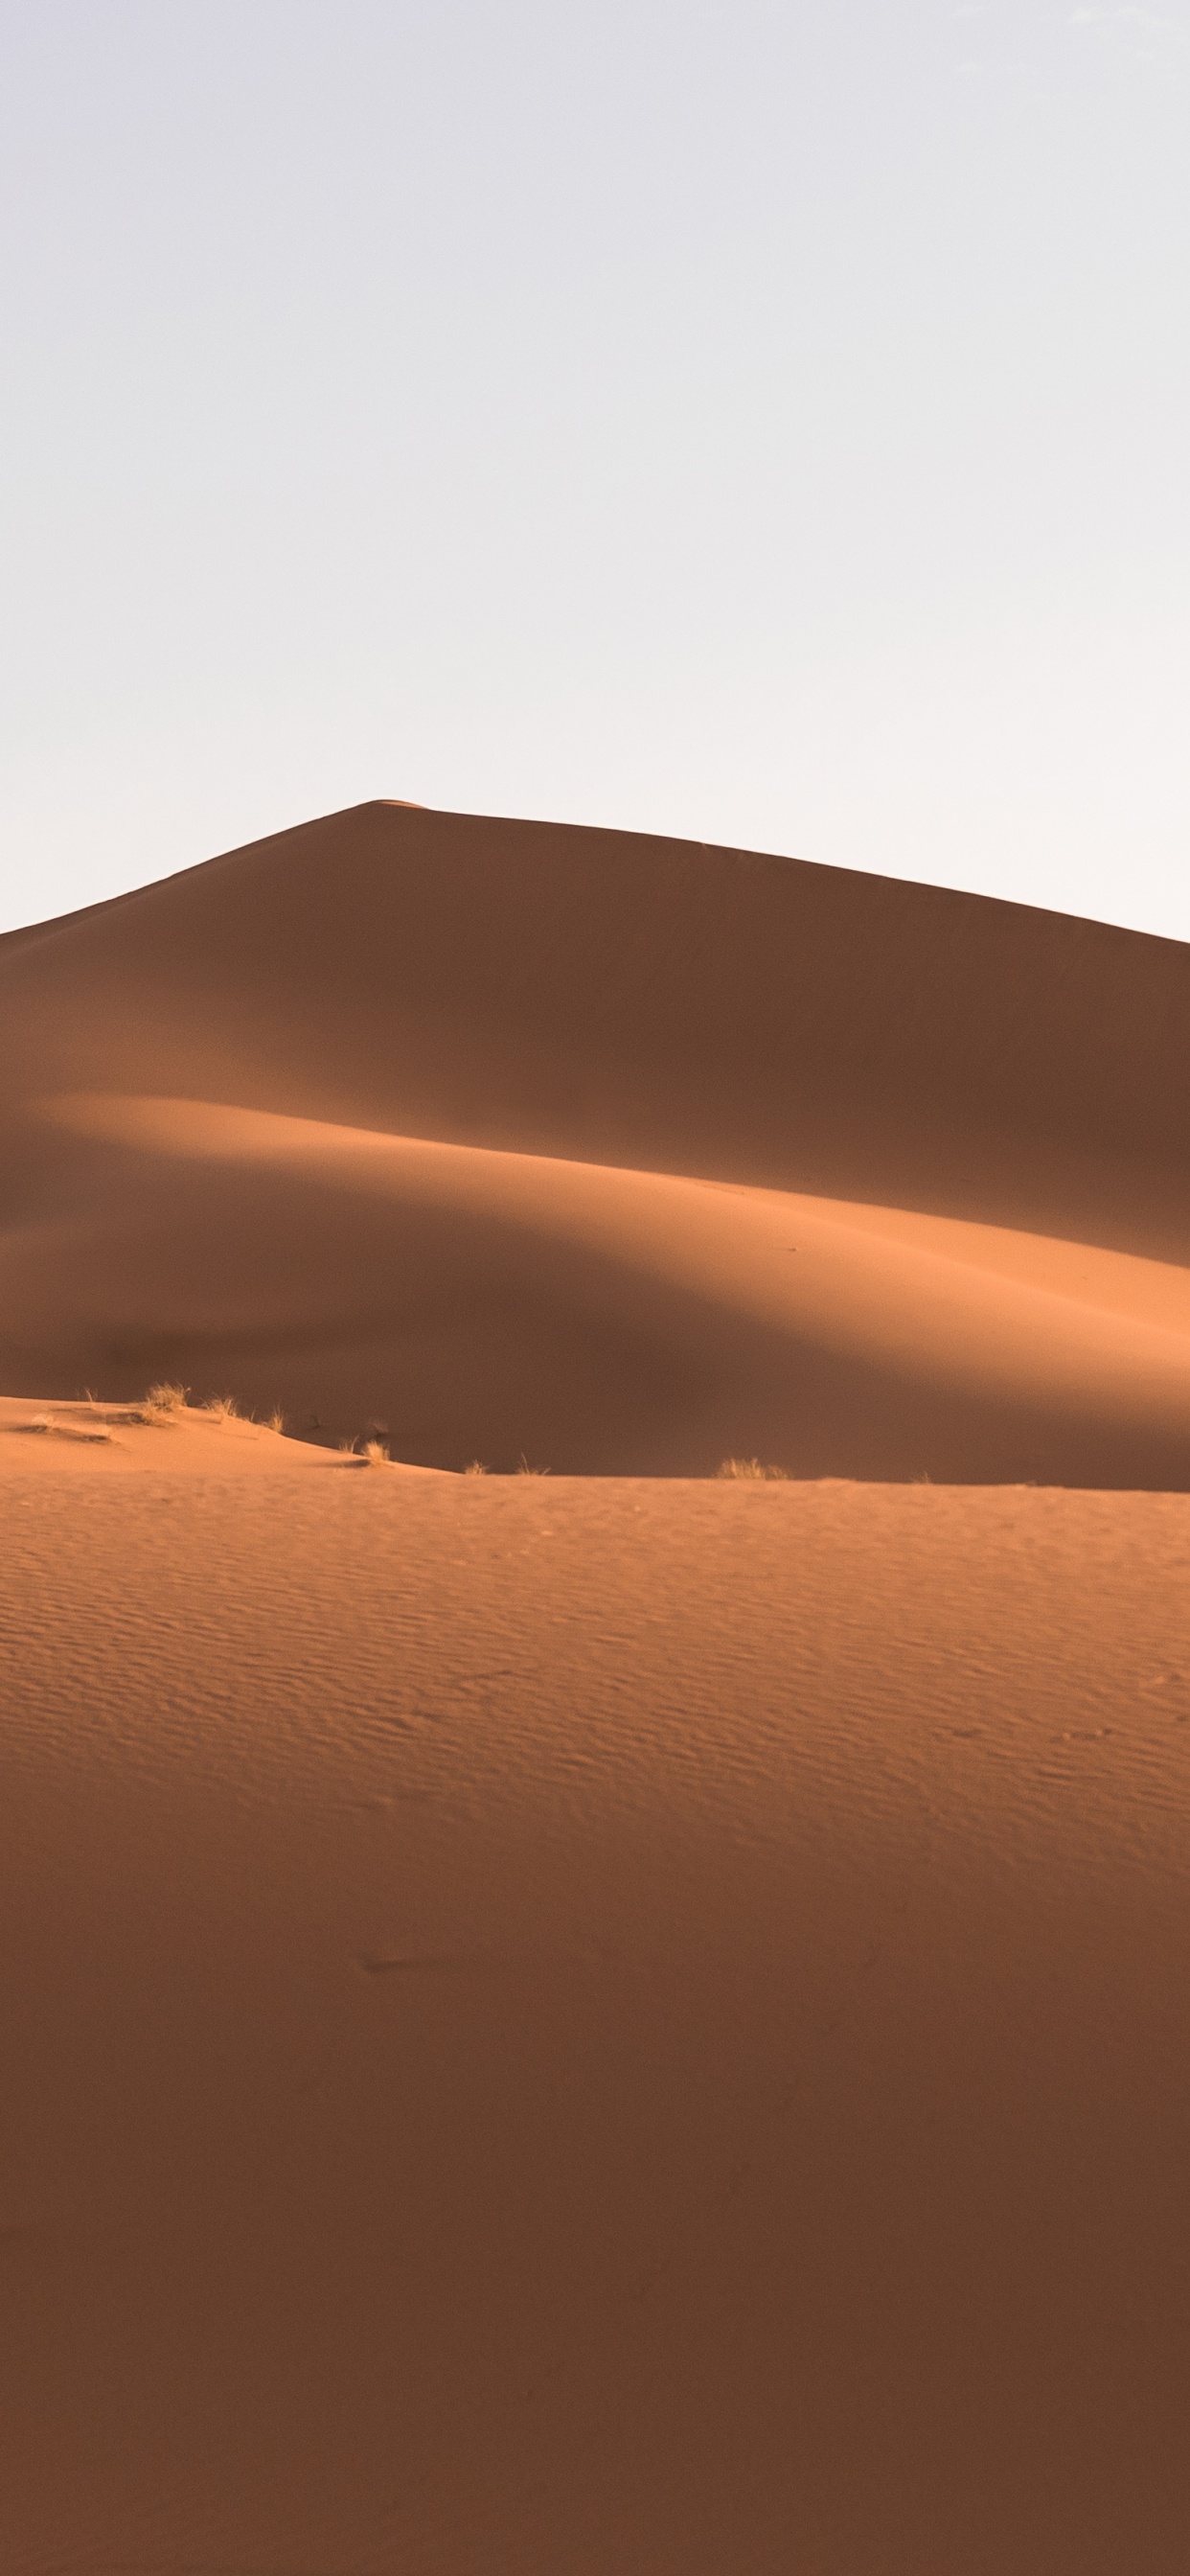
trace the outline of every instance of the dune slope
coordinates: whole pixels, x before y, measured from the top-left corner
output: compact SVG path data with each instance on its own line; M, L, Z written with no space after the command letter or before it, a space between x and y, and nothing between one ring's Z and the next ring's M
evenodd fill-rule
M1190 1484L1190 1233L1185 1194L1190 953L1173 944L959 895L694 845L373 805L284 834L108 906L0 941L0 1389L129 1398L163 1372L334 1438L382 1420L401 1455L429 1464L540 1462L569 1471L708 1473L727 1452L761 1453L797 1474L1169 1486Z
M1190 1816L1190 1501L1180 1496L373 1475L308 1450L306 1472L240 1473L218 1427L138 1431L140 1471L1 1429L0 2063L0 2493L11 2576L306 2576L751 2576L1181 2576L1190 2537L1186 1845Z

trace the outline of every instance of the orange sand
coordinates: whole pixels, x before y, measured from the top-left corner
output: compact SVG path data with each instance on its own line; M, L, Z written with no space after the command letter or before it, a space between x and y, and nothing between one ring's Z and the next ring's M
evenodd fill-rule
M1180 2576L1190 2554L1190 1898L1190 1345L1183 1145L1187 951L1074 922L732 854L372 807L0 946L0 1316L0 2533L8 2576L1005 2576ZM130 1401L161 1375L286 1411L326 1446L193 1411L145 1421ZM614 1471L487 1479L364 1465L332 1444L382 1418L402 1458ZM731 1449L857 1482L683 1482Z
M964 896L697 846L374 805L291 832L94 911L0 942L0 1130L8 1218L0 1242L0 1392L137 1398L151 1377L173 1376L333 1441L385 1420L402 1456L429 1466L515 1465L522 1452L560 1472L709 1474L725 1453L763 1453L800 1476L1190 1486L1189 951L1175 944Z

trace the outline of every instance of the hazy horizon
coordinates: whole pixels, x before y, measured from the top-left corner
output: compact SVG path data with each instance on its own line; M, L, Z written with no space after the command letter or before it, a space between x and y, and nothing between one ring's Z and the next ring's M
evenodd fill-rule
M0 30L6 388L4 785L0 793L0 929L51 917L370 796L671 834L920 879L1190 938L1187 570L1188 7L862 6L541 7L325 5L84 8L74 0Z

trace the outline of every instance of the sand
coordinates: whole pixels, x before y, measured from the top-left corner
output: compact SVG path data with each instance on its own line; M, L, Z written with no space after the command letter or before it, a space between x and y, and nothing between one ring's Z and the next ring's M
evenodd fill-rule
M1182 1146L1187 951L1091 926L732 853L367 807L0 947L5 1203L0 1401L0 2332L3 2564L21 2576L555 2576L768 2576L1180 2576L1190 2545L1190 1899L1190 1362ZM286 1414L298 1439L228 1413L143 1407L158 1376ZM716 1479L727 1449L786 1466L790 1482ZM526 1453L550 1477L445 1471ZM386 1441L400 1465L338 1450L351 1433Z
M0 1245L0 1393L137 1399L152 1378L171 1377L335 1442L386 1421L401 1456L427 1466L547 1464L556 1472L708 1475L725 1454L761 1452L799 1476L1185 1487L1190 1481L1189 949L1154 939L960 895L694 845L373 805L302 828L93 911L0 942L0 1137L7 1205Z

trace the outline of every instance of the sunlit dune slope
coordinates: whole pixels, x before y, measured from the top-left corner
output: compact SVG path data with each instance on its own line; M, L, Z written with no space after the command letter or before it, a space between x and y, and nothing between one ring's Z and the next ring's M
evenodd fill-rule
M758 1452L800 1474L1167 1485L1190 1483L1190 1225L1185 1194L1190 953L1174 944L960 895L697 845L443 815L379 803L287 833L111 905L0 942L5 1227L0 1242L0 1384L129 1396L163 1370L335 1437L383 1419L400 1453L427 1463L512 1465L523 1451L557 1469L703 1473L728 1451Z

